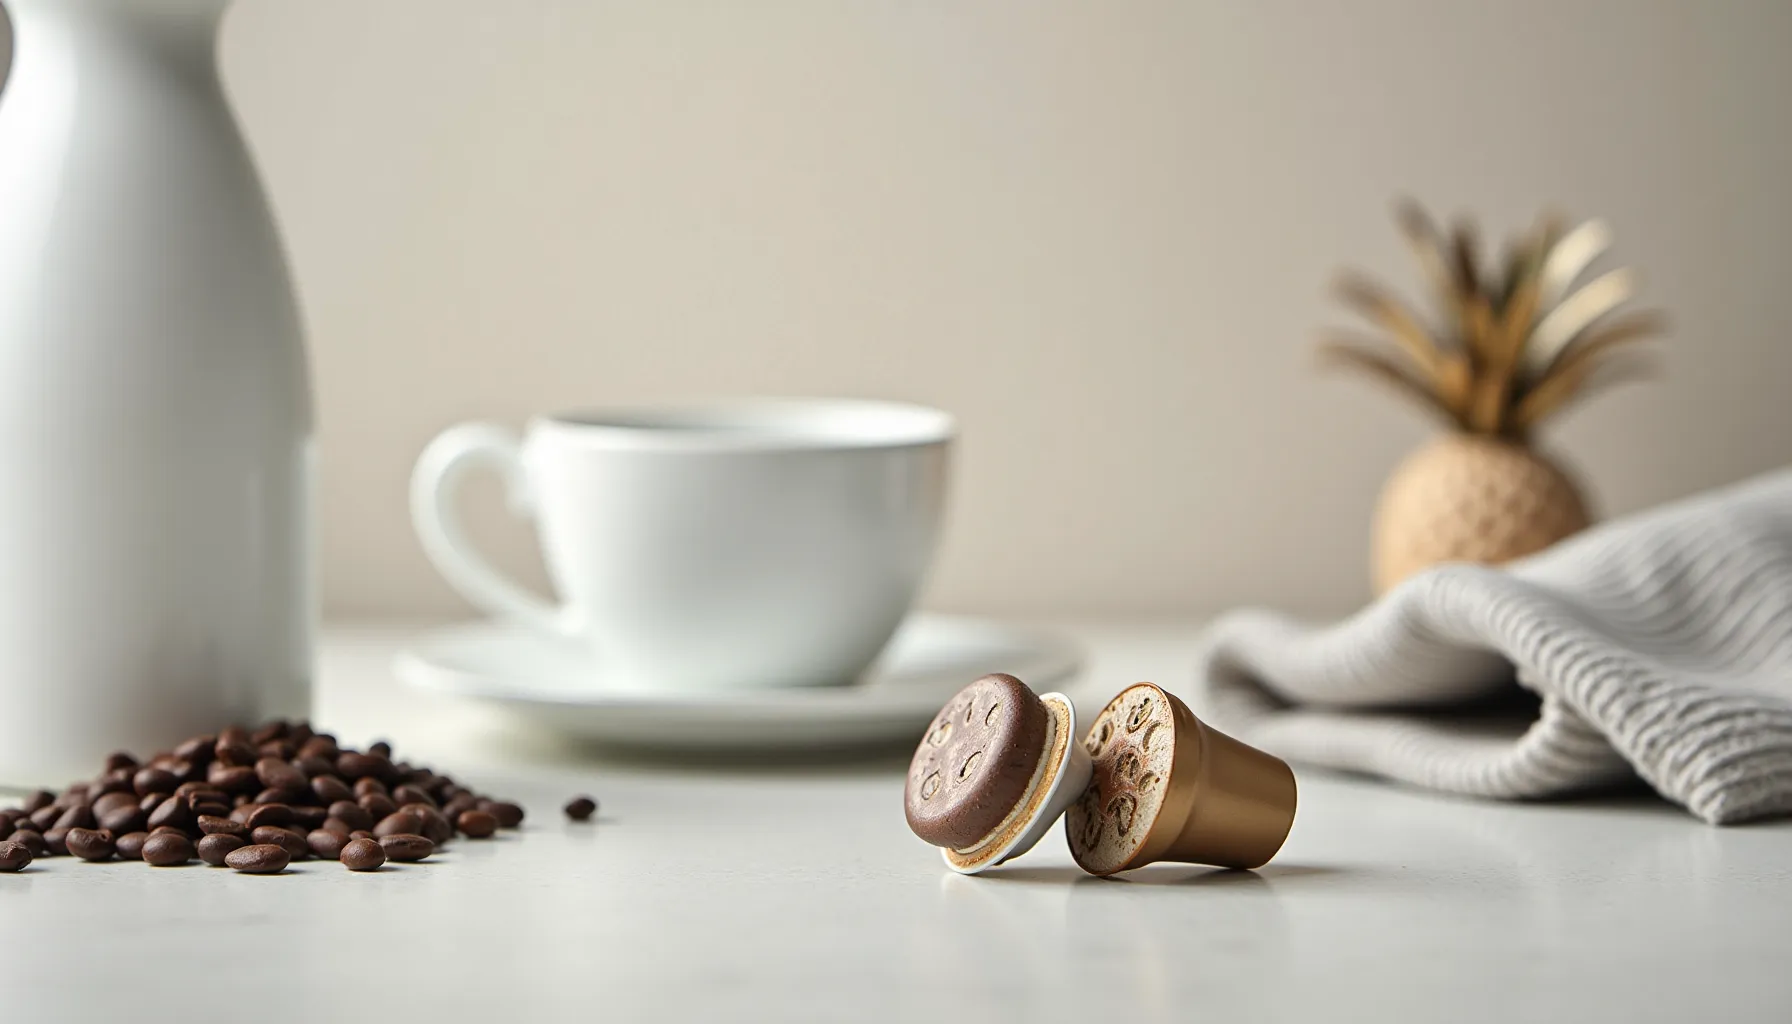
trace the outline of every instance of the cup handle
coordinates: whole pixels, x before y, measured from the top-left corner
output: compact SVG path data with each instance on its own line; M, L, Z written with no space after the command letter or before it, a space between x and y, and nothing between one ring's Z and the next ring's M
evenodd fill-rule
M552 604L500 574L475 549L465 534L454 500L467 472L483 465L502 476L511 507L520 516L532 515L532 503L517 436L507 428L487 423L467 423L449 429L432 440L418 459L411 480L410 497L412 521L427 556L455 590L477 607L496 616L517 620L552 633L570 635L576 632L569 609Z

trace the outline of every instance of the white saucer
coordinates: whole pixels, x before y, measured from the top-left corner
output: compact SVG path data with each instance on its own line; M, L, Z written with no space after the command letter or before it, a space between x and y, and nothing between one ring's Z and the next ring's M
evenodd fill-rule
M947 699L978 676L997 671L1013 674L1041 692L1075 672L1082 658L1077 646L1061 637L970 618L918 615L907 621L863 680L852 686L686 694L606 693L598 669L581 643L542 634L528 627L487 621L433 631L396 657L394 669L401 682L422 690L482 701L554 733L610 744L675 751L716 750L782 750L855 746L915 737Z

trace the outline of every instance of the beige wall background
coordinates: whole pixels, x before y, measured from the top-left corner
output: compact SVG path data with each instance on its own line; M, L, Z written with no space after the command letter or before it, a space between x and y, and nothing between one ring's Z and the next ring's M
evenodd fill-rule
M1307 355L1316 328L1342 317L1323 292L1335 269L1350 264L1408 285L1415 277L1387 215L1390 198L1407 190L1441 211L1473 210L1502 235L1550 203L1615 225L1615 260L1641 268L1648 301L1673 315L1665 382L1599 397L1551 435L1613 514L1792 462L1792 260L1792 4L1770 0L1219 2L596 2L577 0L241 0L224 31L222 67L286 235L311 333L321 448L321 561L329 615L465 612L423 559L405 518L410 461L434 432L467 417L517 422L538 409L743 392L875 395L939 404L963 419L954 505L927 604L996 613L1202 614L1245 602L1331 615L1365 599L1367 526L1380 480L1428 428L1363 382L1317 375ZM504 562L540 582L529 533L502 513L495 485L471 497L477 530Z

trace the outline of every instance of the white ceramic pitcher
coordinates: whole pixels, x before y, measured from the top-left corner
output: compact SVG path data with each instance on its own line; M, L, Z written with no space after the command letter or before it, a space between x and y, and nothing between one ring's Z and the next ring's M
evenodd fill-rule
M110 749L154 750L234 720L306 713L309 701L314 592L310 576L311 409L301 330L280 248L260 185L221 89L216 60L217 29L228 0L2 0L14 26L13 65L0 100L0 784L59 784L94 774Z

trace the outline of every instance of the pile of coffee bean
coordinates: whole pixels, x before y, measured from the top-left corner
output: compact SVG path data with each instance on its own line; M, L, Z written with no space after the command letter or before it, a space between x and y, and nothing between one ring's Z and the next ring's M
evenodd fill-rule
M213 736L197 736L141 762L125 752L111 754L97 778L72 784L61 793L34 792L21 807L0 811L0 871L18 871L37 857L68 855L93 863L122 857L160 867L187 865L196 859L247 874L276 874L293 862L313 858L338 861L351 871L376 871L388 861L420 862L457 836L486 839L500 829L516 829L525 816L521 805L480 794L429 768L393 760L390 744L374 743L365 751L341 747L333 735L315 732L306 722L273 721L253 729L234 725Z

